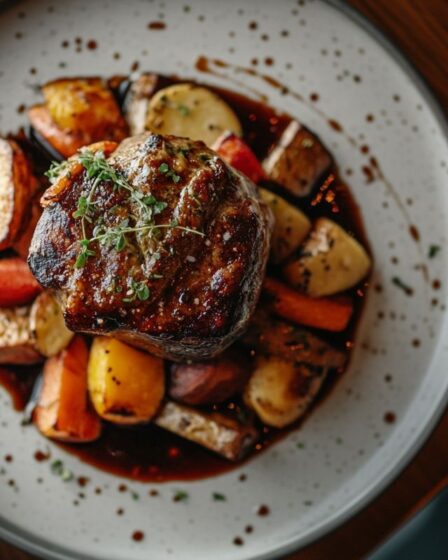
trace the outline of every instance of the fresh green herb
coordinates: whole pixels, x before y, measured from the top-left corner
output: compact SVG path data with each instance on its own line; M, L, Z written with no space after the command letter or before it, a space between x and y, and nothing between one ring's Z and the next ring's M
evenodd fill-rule
M434 244L429 246L428 257L431 258L432 258L436 257L439 252L441 251L441 247L438 245L434 245Z
M58 476L65 482L71 481L72 480L74 476L72 472L67 468L66 468L61 460L56 460L51 463L50 469L51 468L52 473Z
M184 502L188 501L189 495L188 493L182 490L178 490L174 495L173 497L173 501L178 502Z
M50 182L53 183L59 177L61 173L66 170L69 164L67 161L60 162L52 161L50 167L44 175L49 178Z
M147 285L143 282L138 283L133 279L131 279L131 286L127 293L127 297L123 298L123 301L128 303L136 300L137 298L141 301L147 300L150 296L150 291Z
M413 294L413 289L402 281L399 277L393 277L392 279L392 283L396 286L401 289L405 292L405 294L409 296Z
M152 194L146 194L136 190L129 184L126 178L108 163L102 151L94 153L88 150L82 150L79 154L79 160L85 169L87 177L92 181L88 194L79 197L73 217L81 222L82 236L80 243L80 250L75 262L75 268L83 268L90 257L94 257L96 254L92 246L95 242L113 247L120 253L128 244L128 234L145 233L156 238L160 233L160 229L175 228L180 229L186 232L204 236L202 232L186 227L179 226L178 222L172 222L168 224L155 224L154 217L164 211L167 207L167 203L156 199ZM128 192L130 199L139 209L139 214L135 216L131 215L134 224L131 223L129 218L123 220L117 225L113 227L107 227L103 217L98 217L92 231L91 238L87 233L87 224L92 224L95 220L95 206L94 195L102 181L111 183L114 189L122 189ZM167 163L162 163L158 169L175 183L180 181L181 177L173 172ZM139 286L134 292L136 297L143 301L151 296L146 286ZM48 176L56 177L61 171L62 164L53 164L48 172ZM159 259L161 254L155 253L154 258Z
M305 444L301 442L298 442L296 445L297 448L299 449L303 449L305 448Z
M138 501L140 497L138 493L134 491L131 491L131 495L133 500L136 501Z
M190 110L187 106L183 104L179 104L177 107L177 109L182 116L187 116L190 114Z
M225 495L217 492L215 492L212 494L214 502L215 501L226 501L227 499Z
M172 170L170 168L167 163L162 163L159 167L159 171L164 174L167 178L171 178L173 182L177 184L181 179L182 178L178 175Z

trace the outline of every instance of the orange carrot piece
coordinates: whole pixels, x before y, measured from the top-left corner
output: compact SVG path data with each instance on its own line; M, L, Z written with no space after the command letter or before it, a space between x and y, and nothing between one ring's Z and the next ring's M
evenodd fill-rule
M264 292L272 296L271 307L278 316L298 324L334 332L342 331L346 329L353 312L353 304L350 298L341 296L330 298L313 298L299 292L272 278L266 278L263 287Z
M38 428L45 436L63 441L78 442L88 442L97 439L101 432L101 421L92 409L88 400L87 383L87 367L89 352L83 337L75 336L68 348L55 357L49 359L45 364L43 386L37 407L34 414L34 420Z
M42 290L42 289L30 270L26 262L17 257L0 259L0 307L12 307L26 304L31 302Z

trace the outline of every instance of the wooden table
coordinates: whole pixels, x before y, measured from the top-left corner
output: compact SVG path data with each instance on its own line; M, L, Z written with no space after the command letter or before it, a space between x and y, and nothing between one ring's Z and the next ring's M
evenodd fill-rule
M354 518L329 535L292 556L288 560L324 560L338 558L353 560L361 558L373 549L402 522L435 487L448 478L448 410L431 437L412 462L391 486L369 506ZM349 0L349 2L385 31L387 35L396 42L424 76L448 115L448 82L444 64L448 62L448 1L441 0ZM0 560L36 560L32 556L17 550L9 545L0 542Z

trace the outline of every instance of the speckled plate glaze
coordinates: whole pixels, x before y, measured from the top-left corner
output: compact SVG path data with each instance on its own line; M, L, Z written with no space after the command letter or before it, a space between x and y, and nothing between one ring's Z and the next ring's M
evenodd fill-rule
M315 410L303 427L238 470L200 482L145 485L122 480L89 467L40 437L32 427L23 428L6 392L0 391L0 536L47 558L125 560L181 558L187 560L273 558L323 535L372 499L400 470L424 440L445 405L448 386L448 320L446 310L447 253L444 249L429 259L430 245L447 246L447 132L439 111L418 77L400 56L377 32L339 2L308 1L148 1L66 0L62 3L36 0L7 5L0 15L0 129L5 132L25 122L21 107L36 100L35 84L61 75L126 73L141 68L187 76L250 93L267 95L272 104L295 115L321 136L334 154L361 207L375 257L375 271L351 366L325 402ZM52 460L60 458L73 472L90 480L65 482L50 473L50 461L35 461L35 450L50 451ZM188 492L189 500L175 502L172 497L179 488ZM213 501L213 491L226 495L226 501ZM135 530L143 532L141 541L131 539ZM201 54L203 58L200 72L195 63Z

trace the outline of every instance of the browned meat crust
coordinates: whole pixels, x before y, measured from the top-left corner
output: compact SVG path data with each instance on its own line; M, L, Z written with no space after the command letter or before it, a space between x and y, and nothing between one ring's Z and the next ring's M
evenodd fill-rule
M163 203L152 218L158 230L146 228L147 218L135 196L104 179L97 184L89 220L83 220L87 238L122 227L143 229L125 234L125 246L117 250L117 237L91 243L88 248L94 252L79 269L75 265L83 238L82 219L74 217L81 197L88 197L96 177L89 178L85 169L79 170L64 178L63 188L52 188L57 194L46 207L36 229L30 250L29 265L41 284L59 291L68 327L76 331L88 333L109 333L160 356L176 360L209 358L219 353L239 336L245 328L258 299L267 259L272 218L270 212L258 198L255 185L231 168L201 142L147 133L124 140L107 160L107 164L124 178L133 191Z

